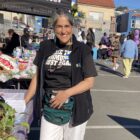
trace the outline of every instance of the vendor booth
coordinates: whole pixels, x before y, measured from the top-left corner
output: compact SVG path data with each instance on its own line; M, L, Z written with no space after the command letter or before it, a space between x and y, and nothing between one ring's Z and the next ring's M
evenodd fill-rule
M25 140L27 139L27 135L28 133L26 129L20 126L17 126L16 123L19 121L24 121L30 124L32 124L31 123L33 119L33 103L32 99L27 105L25 105L24 98L24 94L25 94L31 80L36 71L36 67L33 63L33 61L36 55L36 51L34 50L28 50L23 48L20 43L20 46L13 50L13 56L9 56L0 52L0 96L2 96L6 101L9 105L16 109L19 114L17 114L16 115L15 129L14 132L17 139L18 140ZM16 0L0 0L0 10L20 13L34 15L46 17L51 17L52 14L58 9L70 10L71 2L71 0L26 0L22 1ZM18 115L22 113L23 111L24 115ZM0 44L1 47L4 44Z

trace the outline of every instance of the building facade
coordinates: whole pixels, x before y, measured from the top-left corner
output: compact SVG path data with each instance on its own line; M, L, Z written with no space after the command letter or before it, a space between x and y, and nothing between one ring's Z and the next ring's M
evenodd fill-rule
M138 10L131 10L133 11L128 11L128 12L117 16L116 20L117 24L117 32L124 34L126 34L126 35L131 31L135 30L136 29L140 29L140 11Z
M70 9L71 4L71 0L28 0L24 1L18 0L0 0L0 10L6 11L17 12L27 14L42 16L48 16L48 17L52 15L52 14L55 10L63 8L63 9L68 10Z
M82 26L85 26L87 28L91 27L95 29L97 29L103 31L110 32L114 32L115 30L115 20L113 20L115 16L114 12L115 10L114 1L112 0L106 0L108 1L104 0L80 0L76 1L78 2L78 7L79 11L81 11L85 13L85 17L82 21Z
M0 0L0 33L2 32L7 33L7 30L10 28L14 28L16 31L21 32L19 31L26 27L26 25L27 25L31 27L36 31L39 32L40 28L41 28L43 23L45 23L46 26L47 24L47 18L51 17L53 13L54 12L58 9L64 8L62 9L66 10L70 10L71 4L71 0L28 0L24 1L14 0ZM48 17L43 19L45 19L44 21L46 22L42 22L42 19L41 17ZM38 17L39 15L40 17ZM39 26L39 30L38 28Z

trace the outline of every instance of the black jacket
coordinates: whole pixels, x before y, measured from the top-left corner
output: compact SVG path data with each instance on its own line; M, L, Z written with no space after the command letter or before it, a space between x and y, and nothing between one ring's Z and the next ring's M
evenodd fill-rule
M3 53L8 55L12 55L14 48L19 47L17 46L21 46L20 45L19 35L15 33L14 32L10 41L9 40L5 48L3 49L2 50Z
M78 42L75 38L73 38L73 42L72 51L70 58L71 63L72 67L72 86L76 85L77 84L83 80L85 78L89 77L93 77L97 75L92 57L90 48L83 43ZM89 90L81 94L77 95L74 96L74 106L72 118L72 125L75 126L81 124L89 119L93 111L92 99L91 98L90 92ZM41 93L43 93L43 88L42 90L43 85L38 83L40 83L40 80L42 81L43 81L42 78L40 79L40 75L42 75L43 78L43 65L41 65L42 62L55 52L55 44L53 40L47 40L43 42L42 42L40 46L41 46L36 58L35 58L34 62L38 67L38 82L37 93L39 93L37 96L36 94L36 98L38 101L40 96L42 99L42 95L38 95Z

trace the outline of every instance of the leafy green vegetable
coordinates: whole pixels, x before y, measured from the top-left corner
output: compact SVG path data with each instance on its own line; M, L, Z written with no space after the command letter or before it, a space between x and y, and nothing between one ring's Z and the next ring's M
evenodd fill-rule
M0 140L18 140L12 135L13 129L14 131L15 116L16 111L11 106L4 102L0 101ZM20 125L26 128L29 133L30 128L28 123L26 122L22 122L18 125ZM27 114L22 113L22 114L27 115Z

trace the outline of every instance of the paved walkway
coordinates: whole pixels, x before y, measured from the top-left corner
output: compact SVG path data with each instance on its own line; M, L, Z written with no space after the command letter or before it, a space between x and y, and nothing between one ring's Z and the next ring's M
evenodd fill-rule
M109 61L98 61L96 64L99 76L96 79L95 87L92 91L93 100L94 108L94 113L89 122L87 126L85 140L139 140L140 138L140 108L139 110L140 102L140 87L139 83L140 79L140 72L137 72L137 69L133 70L132 74L131 75L128 79L123 79L122 76L122 71L123 71L121 62L119 69L115 72L111 69L112 65Z
M123 79L122 76L122 65L120 62L120 66L118 70L114 72L111 68L113 64L109 61L99 61L95 64L99 75L96 79L95 85L94 89L91 90L93 99L94 109L94 113L90 119L87 126L85 140L139 140L140 138L140 108L139 110L140 104L140 72L137 72L137 69L133 70L132 74L131 75L128 79ZM39 133L38 128L37 129L35 124L31 129L32 130L30 135L29 140L39 140L38 137Z

